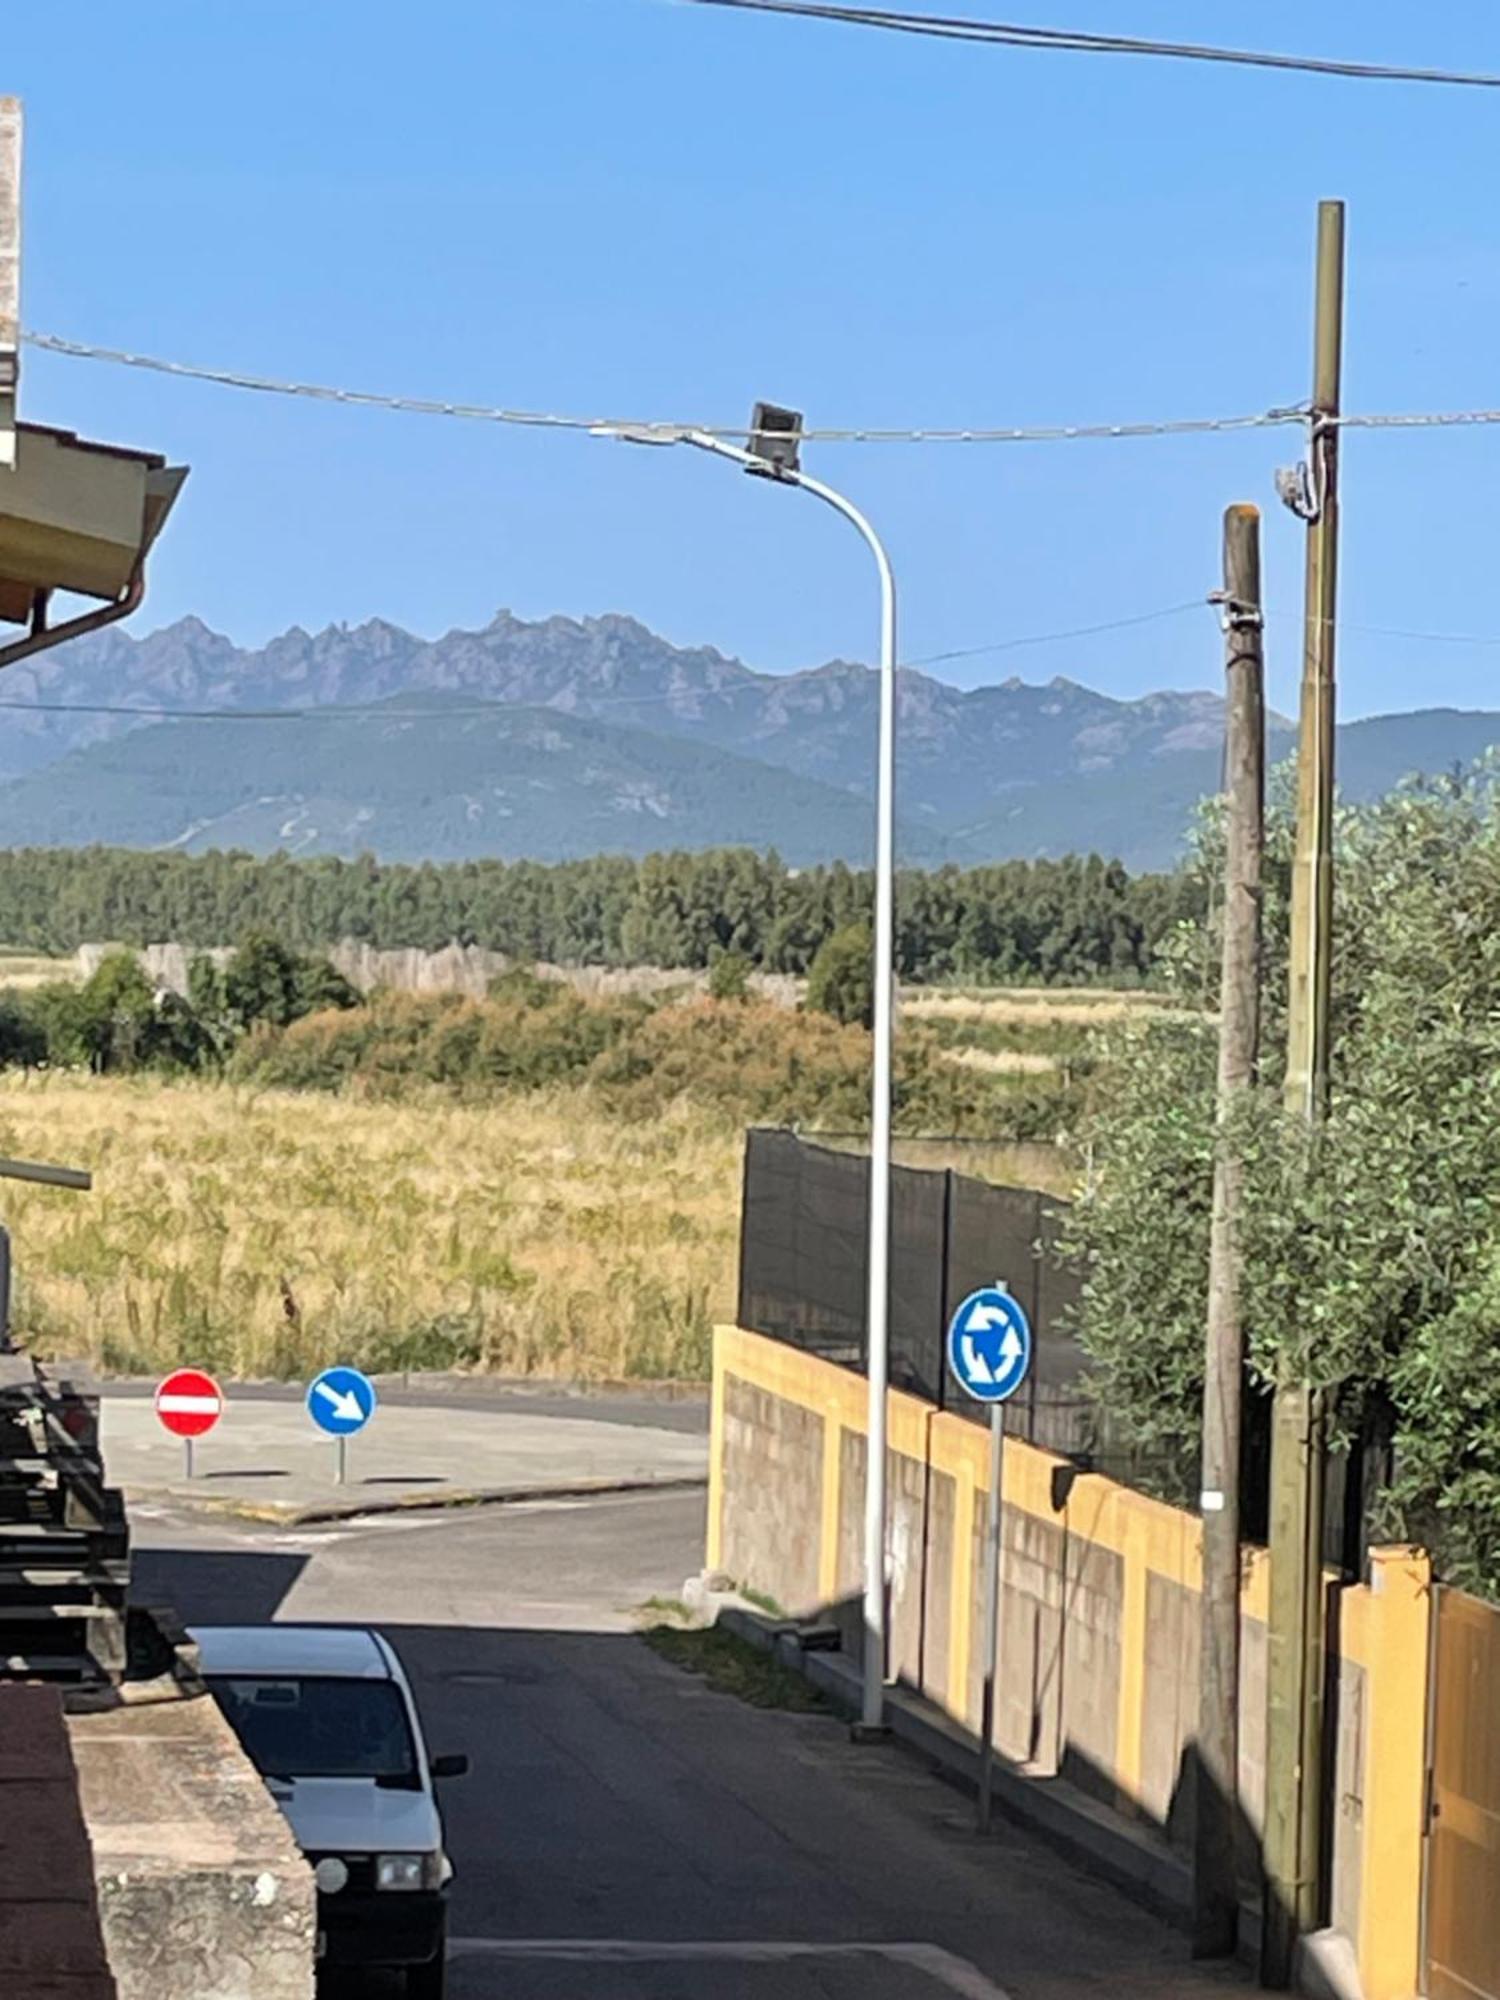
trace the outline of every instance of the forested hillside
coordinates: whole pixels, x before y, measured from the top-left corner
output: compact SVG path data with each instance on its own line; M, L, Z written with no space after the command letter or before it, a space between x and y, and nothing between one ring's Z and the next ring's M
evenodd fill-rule
M350 937L383 948L437 949L456 939L531 962L704 968L729 951L768 971L802 973L829 934L868 912L871 878L838 864L793 871L776 856L731 849L561 863L478 861L443 865L214 853L201 856L97 848L80 850L28 849L0 853L0 941L37 950L64 953L89 940L219 946L263 930L307 951ZM1131 876L1120 864L1090 857L903 872L898 887L898 953L902 976L913 979L1136 982L1149 976L1158 942L1197 905L1199 886L1185 874Z

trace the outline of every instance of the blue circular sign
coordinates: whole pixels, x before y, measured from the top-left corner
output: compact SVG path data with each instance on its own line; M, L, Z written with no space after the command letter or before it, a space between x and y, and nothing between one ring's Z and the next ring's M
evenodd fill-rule
M324 1371L311 1383L307 1392L306 1405L313 1422L324 1432L337 1437L355 1434L367 1425L376 1410L377 1398L373 1383L356 1368L336 1366Z
M1027 1315L1014 1297L995 1286L975 1291L960 1304L950 1322L947 1339L948 1364L954 1378L969 1396L987 1403L1005 1402L1017 1392L1029 1373L1033 1356L1033 1335Z

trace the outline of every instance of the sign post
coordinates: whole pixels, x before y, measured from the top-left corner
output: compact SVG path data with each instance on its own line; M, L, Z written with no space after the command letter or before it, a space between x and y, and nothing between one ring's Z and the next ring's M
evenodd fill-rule
M309 1386L306 1403L310 1417L318 1428L336 1440L337 1484L346 1484L348 1438L363 1430L372 1418L378 1401L374 1385L363 1373L351 1367L337 1365L322 1372Z
M157 1417L169 1434L180 1437L184 1444L185 1476L190 1481L194 1476L194 1440L216 1426L223 1413L224 1399L217 1382L203 1371L182 1368L165 1377L155 1392L154 1405Z
M1025 1311L999 1280L993 1286L974 1292L959 1305L948 1326L947 1347L950 1372L967 1395L990 1406L991 1428L985 1545L984 1646L977 1823L981 1833L989 1831L992 1811L995 1711L1001 1606L1004 1404L1020 1389L1029 1374L1033 1353L1032 1331Z

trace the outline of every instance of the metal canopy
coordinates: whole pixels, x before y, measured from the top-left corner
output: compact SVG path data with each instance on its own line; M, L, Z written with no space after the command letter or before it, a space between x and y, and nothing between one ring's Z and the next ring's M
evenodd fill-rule
M144 598L144 563L187 475L187 468L168 465L163 455L87 441L73 432L17 422L20 340L21 172L22 109L19 99L0 96L0 624L24 627L23 636L0 640L0 667L127 616ZM54 623L51 610L57 592L94 599L95 606Z

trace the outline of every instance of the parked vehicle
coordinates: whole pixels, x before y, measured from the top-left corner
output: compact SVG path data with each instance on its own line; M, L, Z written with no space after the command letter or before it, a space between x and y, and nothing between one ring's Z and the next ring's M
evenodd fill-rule
M452 1874L433 1782L466 1772L466 1756L428 1757L412 1693L396 1653L380 1634L371 1630L276 1624L252 1627L196 1627L205 1682L284 1813L314 1872L318 1893L318 1955L327 1965L404 1968L410 2000L443 2000L448 1892Z

